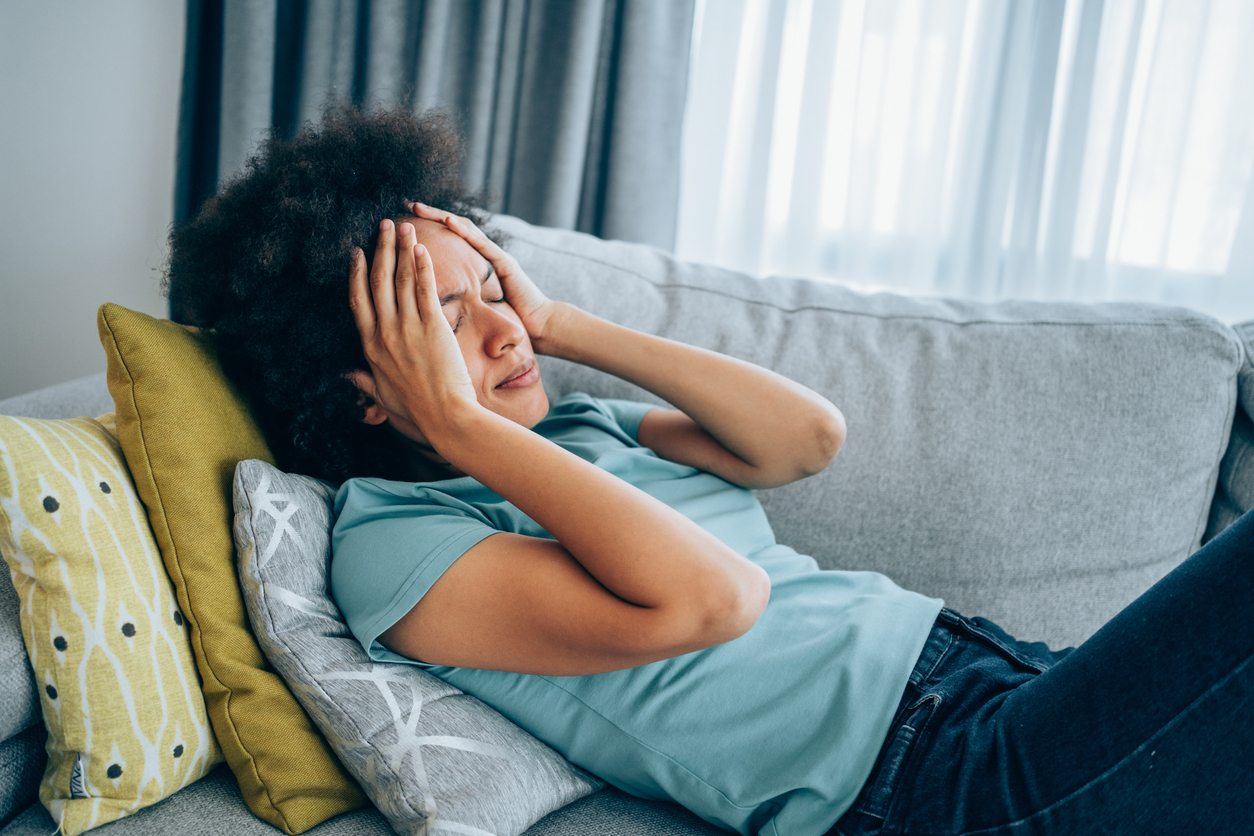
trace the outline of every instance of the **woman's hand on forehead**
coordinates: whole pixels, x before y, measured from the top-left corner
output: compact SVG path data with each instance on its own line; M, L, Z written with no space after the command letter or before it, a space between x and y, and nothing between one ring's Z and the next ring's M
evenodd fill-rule
M368 266L363 251L355 250L350 275L350 306L360 335L370 374L355 374L352 381L386 413L378 421L391 416L400 431L416 430L421 437L413 439L434 444L443 424L452 418L447 412L479 407L474 388L456 339L440 306L433 263L426 247L417 242L413 224L383 220L373 260Z
M500 280L506 300L518 315L536 351L544 353L544 338L550 319L557 311L557 305L545 296L527 275L517 260L494 242L468 218L417 202L409 202L406 207L415 217L440 223L463 239L490 263Z

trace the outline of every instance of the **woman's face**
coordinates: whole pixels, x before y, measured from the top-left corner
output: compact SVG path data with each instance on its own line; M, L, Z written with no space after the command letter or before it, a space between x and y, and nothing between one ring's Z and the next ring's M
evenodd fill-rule
M505 300L500 280L489 262L462 238L439 223L412 217L396 222L413 224L417 241L428 249L435 271L437 291L443 312L454 332L480 404L492 412L530 429L547 414L549 406L528 334L514 310Z

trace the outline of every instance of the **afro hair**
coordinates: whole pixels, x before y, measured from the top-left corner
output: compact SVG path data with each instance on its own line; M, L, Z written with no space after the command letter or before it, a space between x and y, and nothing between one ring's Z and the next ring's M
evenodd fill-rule
M176 318L213 334L223 368L251 404L277 460L283 468L337 482L356 475L404 479L397 441L386 425L365 426L362 395L345 375L368 367L348 303L348 276L354 247L372 254L381 219L407 216L405 200L418 201L484 222L479 196L469 193L458 175L463 146L445 116L435 110L419 117L402 110L367 113L348 107L328 111L319 127L308 127L287 141L272 133L241 172L204 205L196 217L172 231L166 289Z

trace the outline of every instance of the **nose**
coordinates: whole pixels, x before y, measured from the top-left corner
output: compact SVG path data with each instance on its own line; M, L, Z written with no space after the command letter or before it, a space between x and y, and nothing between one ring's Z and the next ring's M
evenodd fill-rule
M484 303L480 312L484 319L484 347L487 354L493 357L500 357L510 349L520 344L526 337L526 333L517 317L507 305Z

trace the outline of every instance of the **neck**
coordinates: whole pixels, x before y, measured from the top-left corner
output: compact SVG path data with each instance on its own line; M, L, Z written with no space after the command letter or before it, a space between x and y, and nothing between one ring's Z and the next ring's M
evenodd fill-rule
M415 481L437 481L461 477L466 475L446 461L431 445L410 438L392 429L392 431L398 439L405 462L407 474Z

